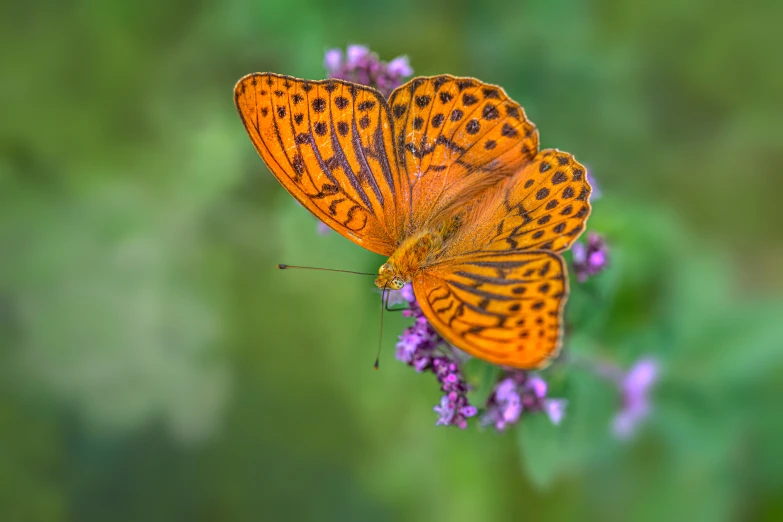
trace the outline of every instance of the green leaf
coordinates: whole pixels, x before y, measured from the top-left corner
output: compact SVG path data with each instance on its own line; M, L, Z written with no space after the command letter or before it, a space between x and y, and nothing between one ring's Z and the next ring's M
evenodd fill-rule
M546 488L560 475L568 470L572 465L567 451L564 450L565 441L562 432L558 426L554 426L544 413L526 415L517 430L517 439L523 466L529 479L537 486L541 488Z
M613 391L607 384L590 372L573 367L563 387L564 397L568 402L565 416L560 425L553 425L546 413L524 414L517 429L517 440L522 466L532 483L542 489L547 488L558 478L571 472L575 472L591 461L598 460L606 457L612 442L608 434L609 422L615 403ZM551 393L552 398L559 396Z
M731 391L736 392L739 387L754 387L764 376L773 374L783 368L783 334L779 325L779 318L783 316L783 306L776 303L759 303L732 307L727 313L716 314L697 323L700 330L700 335L685 339L673 361L676 365L677 377L686 382L696 383L709 389Z

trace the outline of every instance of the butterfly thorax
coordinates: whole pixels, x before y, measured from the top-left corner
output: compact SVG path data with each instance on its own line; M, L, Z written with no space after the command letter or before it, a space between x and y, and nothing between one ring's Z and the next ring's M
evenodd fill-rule
M439 233L427 230L418 233L403 241L397 249L379 269L375 284L379 288L383 289L387 288L398 289L403 287L405 283L410 282L419 271L425 266L428 259L439 250L442 244L442 239Z

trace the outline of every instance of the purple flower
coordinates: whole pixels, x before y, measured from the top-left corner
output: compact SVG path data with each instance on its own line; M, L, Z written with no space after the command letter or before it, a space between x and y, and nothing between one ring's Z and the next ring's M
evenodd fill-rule
M396 355L397 359L410 365L420 372L431 367L436 349L441 339L425 319L415 300L408 301L410 308L402 312L404 317L413 317L415 320L413 325L405 329L399 337L396 347ZM407 296L400 291L402 297Z
M528 386L534 393L537 397L542 399L546 396L547 388L547 383L540 377L535 375L530 378L528 382Z
M576 276L578 281L584 282L590 277L599 273L607 267L608 263L608 249L604 240L600 235L591 232L588 236L586 244L581 242L576 242L572 248L572 267Z
M438 420L436 421L436 425L449 425L452 421L456 412L455 405L450 402L447 396L443 396L439 405L435 406L433 409L439 416Z
M410 283L400 290L387 290L387 303L389 307L400 305L405 305L411 300L407 298L407 294L405 291L406 288L410 287ZM412 293L412 290L409 291Z
M414 318L414 324L403 331L398 340L396 354L397 359L411 366L418 372L434 372L444 394L439 404L433 408L438 415L437 425L452 425L463 429L467 427L467 419L474 416L478 413L477 409L469 404L467 397L469 386L463 377L455 354L434 330L426 319L417 303L410 284L398 292L409 304L410 308L402 312L404 316Z
M371 56L370 50L366 46L358 45L349 45L346 52L346 66L350 68L356 68L362 66L366 67Z
M324 62L328 77L346 80L352 82L377 88L384 96L388 97L394 89L400 86L406 77L412 76L413 72L407 57L403 56L398 57L387 63L380 60L377 54L371 52L368 47L360 45L349 45L346 51L344 60L342 52L338 49L330 49L325 53Z
M463 379L458 366L454 360L446 356L433 357L431 368L442 385L440 389L446 393L441 399L440 407L436 406L435 411L440 415L436 425L455 425L462 429L467 428L467 418L477 415L477 409L469 404L466 394L469 389L468 385Z
M640 359L624 376L617 380L622 396L622 408L614 417L612 425L613 432L618 438L627 439L634 434L639 424L648 416L650 411L649 394L650 390L657 380L659 372L659 364L651 358Z
M341 49L331 49L326 51L324 59L324 66L329 74L340 69L343 63L343 57Z
M409 60L407 56L401 56L394 59L388 63L387 68L387 72L390 76L395 77L408 77L413 74L413 70L409 63Z
M564 416L566 401L562 399L553 399L547 398L547 383L539 376L523 371L510 371L496 385L488 401L486 410L482 418L482 425L494 425L497 430L502 431L519 421L523 413L545 412L553 424L558 425Z
M544 402L544 410L554 425L559 425L565 414L565 409L567 405L567 401L564 399L549 399Z
M399 291L403 299L410 303L411 302L415 301L415 295L414 295L411 283L407 284Z
M517 422L522 412L522 400L518 391L516 382L512 378L508 378L501 381L496 387L493 399L492 400L494 408L492 419L497 430L504 430L506 426Z

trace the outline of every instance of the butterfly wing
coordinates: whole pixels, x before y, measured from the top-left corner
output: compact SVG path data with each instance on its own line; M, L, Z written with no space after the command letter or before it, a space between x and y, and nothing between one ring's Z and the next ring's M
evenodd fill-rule
M499 365L521 368L539 367L556 355L560 345L563 309L568 291L564 261L558 254L545 251L506 251L469 254L431 267L413 280L413 289L424 314L435 329L450 343L474 356Z
M400 175L394 158L391 120L387 103L377 90L337 80L307 81L271 73L255 73L242 78L235 87L235 101L239 114L254 145L273 175L299 202L330 227L361 246L379 254L391 255L400 236L398 213L394 202L407 195L407 179Z
M449 342L475 356L497 364L522 368L538 367L556 354L561 343L562 315L568 292L565 263L558 254L568 248L583 230L590 211L589 198L591 190L583 167L569 154L554 150L544 150L519 172L484 192L474 206L465 213L459 229L447 238L443 250L432 264L425 267L414 283L414 291L425 315L438 332Z
M591 211L589 200L591 190L584 167L577 162L571 154L552 149L542 151L519 172L484 193L481 200L465 213L460 230L447 243L442 254L444 258L459 256L466 252L483 251L500 251L525 249L561 252L569 248L585 228L585 223Z
M408 223L415 230L441 220L489 187L516 172L534 157L538 150L538 133L534 125L526 119L523 109L506 95L502 88L470 78L444 76L416 78L395 90L390 97L389 104L393 117L397 160L408 181L410 190Z

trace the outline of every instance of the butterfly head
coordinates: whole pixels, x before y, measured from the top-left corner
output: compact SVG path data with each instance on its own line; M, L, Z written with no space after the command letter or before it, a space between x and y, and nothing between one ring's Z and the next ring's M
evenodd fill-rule
M380 267L378 273L379 274L375 281L375 285L379 288L384 289L388 289L399 290L403 288L405 284L405 280L395 273L394 267L390 263L386 263Z

